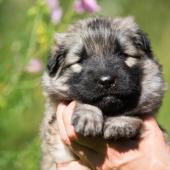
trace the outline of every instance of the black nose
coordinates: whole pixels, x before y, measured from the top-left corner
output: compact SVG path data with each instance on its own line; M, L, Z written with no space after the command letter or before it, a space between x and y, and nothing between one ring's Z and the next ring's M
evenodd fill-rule
M107 75L105 76L101 76L99 80L98 81L99 84L105 86L109 86L114 84L115 82L115 81L114 77Z

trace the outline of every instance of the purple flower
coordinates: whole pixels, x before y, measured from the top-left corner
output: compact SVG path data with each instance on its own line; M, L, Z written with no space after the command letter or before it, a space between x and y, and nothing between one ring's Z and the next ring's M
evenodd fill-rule
M74 7L76 12L79 13L83 13L84 11L88 11L86 12L92 13L96 12L100 10L100 6L98 5L96 0L76 0L75 3Z
M57 0L47 0L48 8L49 6L50 11L55 10L57 7L58 9L59 3L59 1Z
M42 64L40 60L35 58L31 59L25 69L26 72L31 73L38 73L42 71Z
M83 13L84 12L84 8L82 2L83 1L77 0L76 0L74 6L75 11L78 13Z
M59 0L47 0L47 4L50 11L51 19L54 24L58 24L61 20L62 16L62 10L59 4Z
M58 24L61 20L62 16L62 10L60 7L59 9L53 10L51 14L51 19L54 24Z

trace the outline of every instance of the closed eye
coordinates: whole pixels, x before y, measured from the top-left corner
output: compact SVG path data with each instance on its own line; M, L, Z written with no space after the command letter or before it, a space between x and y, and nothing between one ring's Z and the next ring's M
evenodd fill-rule
M85 59L85 58L81 56L80 58L76 63L82 64Z
M77 63L81 63L87 59L88 59L87 51L86 51L85 47L81 47L83 48L78 52L77 51L76 55L79 56L79 61L78 59Z
M84 59L81 57L78 58L80 59L76 61L68 64L65 64L63 67L63 69L66 69L72 66L73 65L77 64L81 64L82 63Z
M117 52L115 55L121 58L124 58L125 59L129 57L129 55L125 53L121 52Z
M139 57L126 54L126 53L119 52L117 55L118 55L118 57L122 58L128 67L132 67L137 64Z
M118 56L122 58L126 59L130 57L136 59L140 59L142 57L138 55L139 56L135 55L131 55L126 53L120 52L116 54L118 55Z

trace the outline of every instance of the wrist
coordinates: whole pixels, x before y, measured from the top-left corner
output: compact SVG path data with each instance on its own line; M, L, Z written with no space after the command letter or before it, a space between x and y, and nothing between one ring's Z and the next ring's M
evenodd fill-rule
M56 164L56 166L57 170L73 170L71 169L78 170L90 170L90 169L82 164L78 161L69 161L71 162L61 163Z

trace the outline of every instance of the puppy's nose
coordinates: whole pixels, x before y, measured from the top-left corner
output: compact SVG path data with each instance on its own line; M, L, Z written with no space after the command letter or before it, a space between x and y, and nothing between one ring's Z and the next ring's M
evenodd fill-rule
M105 76L101 76L98 81L99 84L105 86L109 86L115 83L115 81L114 77L107 75Z

